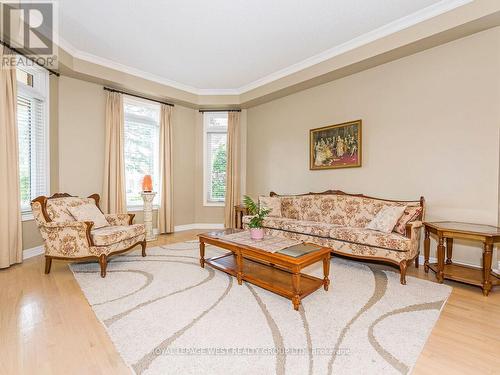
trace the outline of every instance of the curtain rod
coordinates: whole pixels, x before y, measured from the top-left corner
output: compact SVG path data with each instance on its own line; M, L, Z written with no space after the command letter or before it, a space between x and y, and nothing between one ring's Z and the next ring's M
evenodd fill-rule
M33 58L21 52L15 48L10 46L9 44L0 39L0 44L3 45L11 50L17 54L23 56L37 65L47 70L49 73L59 77L60 75L61 74L43 65L38 62Z
M174 104L169 103L154 99L153 99L143 96L120 90L107 87L103 87L104 90L106 91L115 92L142 99L163 104L174 107Z
M241 112L241 109L200 109L199 111L200 113L209 112Z

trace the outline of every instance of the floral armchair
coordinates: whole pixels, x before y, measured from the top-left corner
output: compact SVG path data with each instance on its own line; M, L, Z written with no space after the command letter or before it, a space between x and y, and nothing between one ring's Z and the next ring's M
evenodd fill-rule
M87 198L74 197L65 193L57 193L50 197L41 196L35 199L31 203L33 215L44 241L45 253L45 274L50 273L52 259L73 260L98 260L103 279L106 275L107 261L110 256L125 252L138 245L142 246L142 257L146 256L145 228L143 224L132 224L135 214L108 214L104 215L109 225L97 229L93 228L94 223L90 221L76 221L67 208L91 203L96 205L99 209L99 194L94 194Z

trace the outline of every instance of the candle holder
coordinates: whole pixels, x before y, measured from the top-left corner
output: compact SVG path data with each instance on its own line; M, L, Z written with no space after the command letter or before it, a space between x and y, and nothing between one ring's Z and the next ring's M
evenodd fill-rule
M142 188L143 192L147 192L148 193L152 192L153 188L152 178L151 175L146 175L143 177L142 184Z

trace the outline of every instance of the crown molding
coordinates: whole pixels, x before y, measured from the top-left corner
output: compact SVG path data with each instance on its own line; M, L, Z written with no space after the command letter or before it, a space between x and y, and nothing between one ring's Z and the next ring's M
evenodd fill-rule
M74 58L89 62L94 64L99 65L141 78L184 91L194 94L198 94L199 89L157 75L135 68L92 54L79 50L61 36L59 36L59 46L62 48Z
M367 44L415 25L469 3L474 0L442 0L440 2L425 8L412 14L396 20L371 31L342 44L327 50L293 65L275 72L269 75L236 89L242 94L267 84L323 62Z
M400 31L469 3L474 0L443 0L437 3L371 31L342 44L268 75L238 88L224 89L207 89L199 88L188 85L104 58L79 50L59 35L59 46L74 58L112 69L144 79L200 96L205 96L240 95L323 62L369 43Z

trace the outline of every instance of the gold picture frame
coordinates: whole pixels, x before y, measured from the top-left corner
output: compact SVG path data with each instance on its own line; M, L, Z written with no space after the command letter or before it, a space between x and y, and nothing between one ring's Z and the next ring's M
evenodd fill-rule
M343 123L312 129L310 131L310 170L317 170L332 169L361 167L362 163L362 120L356 120Z

